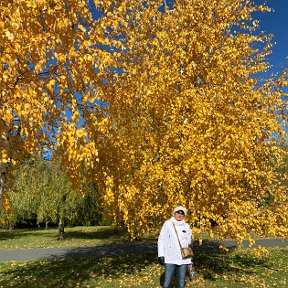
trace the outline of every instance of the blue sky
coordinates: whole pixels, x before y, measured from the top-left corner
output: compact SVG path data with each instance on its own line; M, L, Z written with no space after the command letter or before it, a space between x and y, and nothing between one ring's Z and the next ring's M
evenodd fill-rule
M263 13L255 13L255 19L260 19L260 29L266 32L266 34L274 34L274 41L276 44L273 48L273 55L269 56L269 61L273 67L269 73L273 73L280 72L283 67L288 67L288 0L255 0L255 4L263 4L265 1L275 12ZM96 10L92 0L89 0L90 8L95 18L99 18L101 14ZM171 2L174 0L166 0L166 4Z
M257 14L256 13L255 17L260 20L260 29L264 31L267 34L273 33L274 37L274 41L272 41L277 43L272 50L274 54L269 57L269 61L273 66L270 72L280 72L283 67L288 67L288 0L267 0L268 6L274 9L274 12ZM256 3L262 3L265 1L257 0Z

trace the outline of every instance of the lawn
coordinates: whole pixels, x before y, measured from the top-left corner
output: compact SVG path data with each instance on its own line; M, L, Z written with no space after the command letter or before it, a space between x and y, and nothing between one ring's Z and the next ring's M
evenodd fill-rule
M144 250L142 255L123 255L116 257L91 257L80 259L46 260L36 261L0 263L0 288L7 288L56 288L97 287L101 288L130 287L138 287L147 288L160 287L159 279L164 268L157 263L157 254L147 254ZM228 288L272 287L283 288L288 288L287 274L288 268L288 247L283 248L269 248L269 253L256 257L254 251L249 249L235 250L225 254L198 251L195 255L194 259L197 275L197 279L194 283L188 282L186 287L205 288L215 287ZM57 230L53 229L46 230L30 229L10 231L0 230L0 238L1 248L25 248L48 247L81 246L89 246L121 243L125 243L130 241L124 230L120 230L116 233L112 227L77 227L66 229L66 240L62 242L56 240ZM144 241L150 241L155 239L146 237Z
M46 260L17 263L0 263L0 287L6 288L10 287L17 288L52 288L63 287L67 288L86 287L112 288L119 287L141 287L145 288L160 287L159 282L159 276L163 271L163 267L157 264L156 255L150 255L145 254L135 256L127 255L115 257L93 257L75 260L71 259L50 261ZM197 273L197 279L194 283L188 282L186 287L208 287L230 288L251 287L272 287L283 288L288 287L287 277L288 265L288 248L269 248L270 254L256 257L252 250L235 251L225 254L207 253L196 254L194 260Z
M60 241L57 238L58 228L40 229L17 229L9 231L8 230L0 229L0 237L1 249L17 249L40 248L50 248L75 247L105 245L130 242L128 234L121 228L117 230L110 226L93 226L89 227L72 227L65 228L65 239ZM148 237L144 237L144 241L150 240Z

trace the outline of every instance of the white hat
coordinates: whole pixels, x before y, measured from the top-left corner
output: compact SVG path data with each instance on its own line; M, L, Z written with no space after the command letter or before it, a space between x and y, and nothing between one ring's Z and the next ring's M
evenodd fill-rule
M177 213L176 212L181 210L182 212L183 210L185 217L187 214L187 209L185 207L181 206L178 206L173 210L173 214Z

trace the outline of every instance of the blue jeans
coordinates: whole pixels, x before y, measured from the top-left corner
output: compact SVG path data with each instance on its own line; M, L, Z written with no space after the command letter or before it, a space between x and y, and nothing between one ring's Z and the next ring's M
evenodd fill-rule
M177 288L184 288L187 269L187 264L178 265L174 264L165 263L165 275L164 284L163 288L171 288L171 282L173 278L175 270L176 268L176 274Z

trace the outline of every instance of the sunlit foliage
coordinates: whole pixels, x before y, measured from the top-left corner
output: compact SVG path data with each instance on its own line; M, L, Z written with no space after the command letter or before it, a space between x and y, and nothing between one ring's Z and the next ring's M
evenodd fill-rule
M286 75L265 81L258 78L259 73L267 71L269 64L266 59L271 47L270 38L259 32L257 21L252 21L252 12L269 10L263 6L254 7L251 1L186 1L182 0L169 7L160 1L141 2L137 1L104 1L102 7L107 16L99 21L107 32L107 37L121 40L123 46L120 54L115 54L115 62L122 73L111 76L107 90L102 93L102 100L108 102L107 145L99 153L100 179L105 179L103 201L115 214L115 218L124 221L132 235L138 236L157 220L169 217L176 203L185 205L190 209L189 222L194 225L194 232L211 229L211 218L218 223L218 233L223 236L229 235L240 240L253 230L260 234L270 234L287 235L287 189L277 178L273 168L281 163L283 151L271 145L272 135L283 136L283 126L286 120L284 94L281 88L286 85ZM263 200L269 196L271 200L268 206L263 204Z
M30 153L50 151L57 147L56 133L61 134L60 147L65 146L65 150L72 155L77 149L77 140L83 144L87 142L87 132L80 129L79 120L82 114L89 113L93 122L99 116L95 112L98 106L95 101L94 85L97 85L98 78L105 66L108 54L101 49L100 45L104 43L103 32L95 23L87 7L87 1L79 0L68 1L17 0L13 1L1 1L0 12L0 83L1 87L0 96L0 116L1 176L7 173L7 165L14 164L15 153L11 148L10 137L13 132L20 129L26 152ZM94 145L88 143L85 148L74 155L75 165L79 165L77 154L84 154L86 159L95 155L95 149L88 149ZM21 127L13 125L13 117L21 117ZM81 107L76 98L78 94L82 96ZM4 185L5 178L1 181L1 193ZM8 206L7 200L4 204L4 210Z

